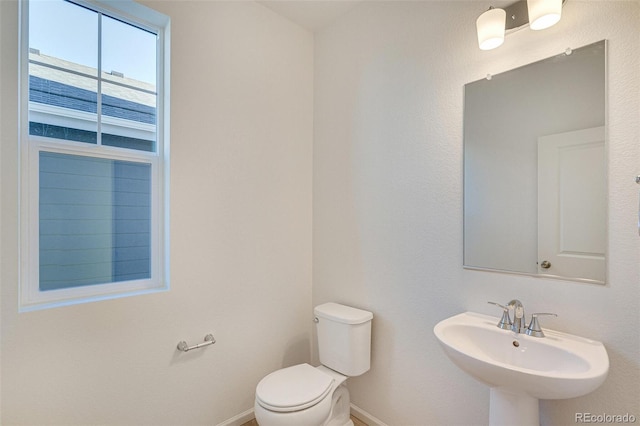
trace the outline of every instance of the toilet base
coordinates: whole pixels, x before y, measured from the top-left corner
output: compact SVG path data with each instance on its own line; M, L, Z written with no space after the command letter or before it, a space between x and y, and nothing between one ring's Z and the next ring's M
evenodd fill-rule
M332 394L330 399L327 397L317 405L304 410L286 413L277 413L265 409L256 401L254 409L254 413L257 421L260 426L298 426L302 424L309 426L355 426L350 417L350 399L348 389L343 385L339 385ZM328 402L332 405L327 407ZM322 416L322 412L327 413ZM321 408L324 404L325 408Z
M325 426L327 426L331 425L332 426L355 426L352 420L350 419L345 423L341 423L337 424L333 423L330 423Z
M323 426L354 426L354 425L350 418L350 397L347 389L343 384L334 391L332 398L332 411L327 421Z

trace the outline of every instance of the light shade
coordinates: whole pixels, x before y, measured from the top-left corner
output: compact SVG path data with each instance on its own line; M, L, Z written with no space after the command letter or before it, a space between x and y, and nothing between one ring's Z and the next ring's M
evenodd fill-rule
M506 12L502 9L496 8L492 8L482 14L476 21L478 40L479 46L481 50L488 50L493 49L499 46L504 42L506 18Z
M530 26L531 30L540 30L548 28L554 25L561 19L562 5L562 0L527 0L527 4Z

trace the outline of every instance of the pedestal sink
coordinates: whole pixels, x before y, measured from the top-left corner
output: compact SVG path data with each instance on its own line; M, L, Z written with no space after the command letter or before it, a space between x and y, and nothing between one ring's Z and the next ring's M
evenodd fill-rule
M443 320L434 327L434 332L445 352L454 364L473 377L490 387L490 425L539 426L538 399L560 399L577 397L590 393L600 386L606 378L609 367L608 355L602 343L560 332L544 329L545 337L539 338L498 328L498 318L470 312L466 312Z

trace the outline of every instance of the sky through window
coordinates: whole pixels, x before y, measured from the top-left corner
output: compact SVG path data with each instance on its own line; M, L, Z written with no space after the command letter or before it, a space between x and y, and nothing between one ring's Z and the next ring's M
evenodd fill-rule
M97 69L98 63L98 13L64 0L31 0L29 11L29 47L38 50L43 54ZM107 16L103 16L102 25L102 70L108 73L115 71L133 79L156 85L156 35L147 31Z

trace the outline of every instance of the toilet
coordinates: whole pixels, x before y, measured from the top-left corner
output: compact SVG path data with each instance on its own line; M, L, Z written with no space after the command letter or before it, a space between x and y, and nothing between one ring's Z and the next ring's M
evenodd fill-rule
M277 370L264 377L257 385L254 408L256 420L260 426L353 426L350 416L350 402L349 393L345 385L347 378L362 375L370 369L370 352L372 312L334 303L326 303L315 307L314 311L318 342L319 358L322 365L315 367L305 363Z

